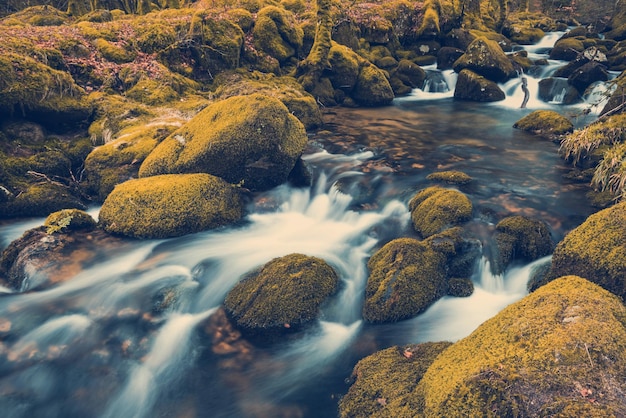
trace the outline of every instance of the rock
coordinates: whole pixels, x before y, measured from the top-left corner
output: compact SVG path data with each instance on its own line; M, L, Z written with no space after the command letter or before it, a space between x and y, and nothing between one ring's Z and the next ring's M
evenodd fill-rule
M250 274L236 285L226 296L224 307L228 316L244 334L253 337L269 338L278 335L299 330L316 320L321 306L338 288L339 282L338 276L331 266L321 259L301 254L292 254L282 257L276 258L267 263L259 270Z
M294 15L290 12L284 9L274 6L267 6L259 11L252 32L255 47L260 50L275 58L282 63L286 62L289 58L294 57L302 46L303 42L303 31L296 23Z
M357 103L363 106L381 106L390 104L394 98L394 94L390 84L382 70L373 65L366 65L361 68L357 82L354 90L352 96Z
M550 77L539 81L539 92L538 92L540 99L546 102L550 102L555 101L556 97L562 97L562 101L559 102L566 105L574 104L581 101L581 97L577 90L573 86L569 85L565 79Z
M403 406L399 402L406 401L410 402L410 395L430 365L438 355L452 344L448 342L431 342L404 346L394 346L377 352L359 361L354 368L351 378L353 382L348 392L339 402L339 414L340 418L359 417L394 416L386 411L393 411ZM415 413L419 410L409 403L408 408Z
M503 101L506 97L505 93L500 89L496 83L485 78L467 69L463 69L459 74L454 93L454 99L484 102Z
M368 322L376 323L393 322L413 317L422 312L445 293L446 289L445 265L446 257L441 253L433 250L431 246L411 238L398 238L385 245L372 256L368 263L370 274L367 281L363 317Z
M622 71L626 70L626 40L622 41L612 48L607 55L608 64L610 71Z
M626 109L626 72L622 72L615 81L616 87L611 94L610 98L601 112L601 116L602 115L617 113L624 113Z
M497 247L497 253L494 259L492 269L494 274L502 274L513 260L517 260L529 262L551 254L554 248L554 243L548 225L543 222L522 216L511 216L502 220L496 225L496 229L494 237Z
M103 229L110 233L146 239L174 237L231 224L241 219L244 211L239 189L214 176L202 173L200 174L170 174L130 180L116 186L103 203L99 216L99 222Z
M48 234L52 234L56 232L62 232L82 230L90 230L96 227L96 221L87 213L81 210L75 209L66 209L49 214L45 221L44 225Z
M462 193L456 190L448 189L435 186L421 190L409 201L409 207L414 228L421 236L425 238L440 232L452 226L458 225L471 219L473 207L471 201Z
M74 208L84 210L87 208L80 198L64 185L44 182L27 185L18 195L8 195L6 200L0 203L0 218L8 218L38 216L46 216L53 212L69 208Z
M455 297L468 297L472 295L474 291L474 287L473 283L471 279L463 278L453 278L448 280L448 284L447 295Z
M440 49L437 55L437 68L441 70L453 69L453 64L464 54L463 50L458 48L445 46Z
M626 298L626 203L620 203L612 207L608 208L589 216L585 222L567 234L554 251L551 270L547 277L548 281L567 274L579 275L623 298Z
M495 41L481 37L472 42L462 56L453 65L454 70L459 73L466 68L492 81L499 82L503 82L517 75L511 62L505 54L499 44Z
M463 227L453 227L431 236L424 240L433 250L445 256L446 274L451 280L455 278L470 278L474 272L476 264L482 255L482 244L478 239L470 234ZM450 295L450 288L455 286L448 281L448 292Z
M584 43L580 40L572 37L562 38L556 42L553 48L550 53L550 59L557 60L573 61L577 57L579 53L584 51L585 47Z
M505 309L482 325L470 335L443 351L432 363L410 395L393 401L399 408L387 411L390 416L409 416L417 410L424 416L483 416L486 410L495 416L540 416L548 413L563 416L606 416L623 415L625 409L621 394L626 389L626 385L620 377L626 368L626 332L623 319L626 314L626 309L619 299L590 282L575 276L567 276L553 282ZM392 382L380 375L378 388Z
M403 59L399 61L399 62L397 67L393 73L393 77L397 78L399 80L405 85L411 88L411 89L423 87L426 76L426 72L418 65L407 59Z
M426 178L428 180L450 184L463 185L469 184L473 180L470 176L465 173L458 171L443 171L429 174Z
M577 69L568 78L568 82L578 90L582 95L587 88L593 83L600 81L608 81L609 76L605 66L595 61L591 61Z
M573 132L574 127L571 121L557 112L548 110L536 110L516 122L513 126L514 128L548 137L556 135L563 135L567 133Z
M346 46L335 43L333 43L330 49L328 58L331 68L329 78L334 88L343 90L349 92L353 89L357 82L360 70L360 57L352 50Z
M140 177L171 173L207 173L221 177L231 183L243 183L244 187L253 190L266 190L285 182L295 163L302 153L307 141L306 131L298 119L290 113L286 106L277 99L259 93L246 96L236 96L212 104L199 113L194 118L163 141L150 153L141 166L139 172Z

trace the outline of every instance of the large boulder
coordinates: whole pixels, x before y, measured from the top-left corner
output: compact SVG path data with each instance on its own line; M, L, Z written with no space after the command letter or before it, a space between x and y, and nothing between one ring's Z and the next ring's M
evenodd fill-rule
M208 173L222 178L231 183L242 183L244 187L254 190L265 190L284 183L304 149L307 142L306 132L301 122L292 114L282 102L275 98L260 94L254 94L246 96L235 96L212 104L199 113L190 121L161 142L144 161L139 170L140 177L174 173Z
M311 323L317 319L321 305L337 290L339 283L335 270L322 259L301 254L290 254L270 261L259 270L250 274L236 285L226 296L224 307L228 316L242 332L251 337L268 337L298 330Z
M212 175L199 173L201 174L173 174L130 180L116 186L103 203L99 216L100 225L108 232L138 238L162 238L179 236L225 225L238 221L243 215L243 206L239 189Z
M259 11L252 32L255 47L283 63L297 54L298 50L302 47L304 34L302 29L297 25L293 14L287 10L274 6L267 6Z
M567 234L555 249L552 260L552 267L547 279L552 279L569 274L579 275L601 286L622 298L626 298L626 201L591 215L584 223Z
M574 37L564 37L557 41L552 49L550 53L550 59L557 60L573 61L579 54L585 50L585 46L582 40Z
M595 61L590 61L579 68L568 77L568 82L578 90L582 95L592 83L600 81L606 81L609 79L609 75L605 66Z
M462 223L471 219L473 207L471 202L464 193L455 190L434 186L422 190L415 195L409 202L409 208L411 212L411 217L414 228L421 236L425 238L438 233L445 229Z
M361 68L352 96L357 103L364 106L380 106L390 104L394 98L394 92L384 72L373 64L366 65Z
M557 112L549 110L536 110L514 123L513 127L521 130L548 137L558 135L563 135L567 133L573 132L574 127L571 121L566 117Z
M493 269L495 274L501 274L513 260L517 260L529 262L548 255L553 251L554 245L548 225L544 222L523 216L511 216L500 221L496 226L496 230L494 238L497 245L497 254L494 258Z
M504 100L506 97L505 93L500 89L496 83L468 69L464 69L459 74L454 93L454 99L482 102L491 102Z
M454 344L438 356L430 366L411 395L404 397L406 402L397 401L399 408L389 412L388 416L414 416L417 410L421 416L582 416L595 417L624 415L626 411L623 395L626 385L621 377L626 371L626 308L618 298L597 286L579 277L569 276L558 279L505 309L496 316L484 323L468 337ZM381 375L379 386L391 383Z
M430 245L411 238L399 238L388 243L375 253L370 259L368 263L370 274L367 281L363 317L366 321L375 323L392 322L412 317L422 312L434 302L446 293L446 279L445 268L446 256L442 253L435 251Z
M503 82L515 76L516 72L513 65L500 46L496 41L480 37L471 43L465 52L453 65L454 70L459 73L464 69L468 69L492 81L499 82Z
M556 101L559 97L559 103L566 105L574 104L582 100L578 91L563 78L549 77L539 81L538 86L538 92L539 98L545 102L549 102Z

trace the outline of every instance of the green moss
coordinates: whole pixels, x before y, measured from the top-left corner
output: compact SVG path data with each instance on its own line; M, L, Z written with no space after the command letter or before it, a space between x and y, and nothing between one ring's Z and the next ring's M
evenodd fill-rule
M626 308L616 297L585 280L573 275L552 282L520 301L506 308L495 317L485 322L468 337L454 344L438 356L424 375L412 395L414 402L423 403L424 409L420 411L425 417L448 416L572 416L567 412L584 411L584 416L613 416L623 409L622 396L624 384L620 377L626 370ZM411 416L408 406L394 411L395 416Z
M267 334L276 331L297 330L315 320L318 316L322 303L337 290L339 281L336 272L322 259L301 254L291 254L283 257L275 258L237 284L227 295L224 304L227 315L232 318L239 328L252 335Z
M253 27L255 23L254 17L251 12L245 9L241 8L236 8L228 11L228 18L232 21L236 23L244 32L250 31Z
M449 184L464 185L468 184L473 180L470 176L465 173L457 171L443 171L429 174L425 179L438 182L443 182Z
M274 6L268 6L259 11L252 33L255 47L260 50L275 58L282 63L293 57L302 46L303 40L303 30L295 23L295 19L292 13Z
M394 346L377 352L359 361L352 372L353 383L348 392L341 400L339 404L339 414L340 418L357 417L375 417L394 416L392 412L405 402L409 404L408 408L418 413L418 406L413 404L410 395L428 368L439 354L452 344L447 342L432 342L422 344L402 346Z
M172 174L140 179L130 180L119 185L112 191L103 203L99 216L100 225L108 232L132 237L148 239L179 236L230 224L239 220L243 214L243 207L239 190L216 177L206 174Z
M494 274L501 274L513 260L522 260L526 262L532 261L550 254L554 248L554 244L548 226L543 222L532 219L522 216L512 216L504 219L496 225L495 239L498 251L496 259L493 264Z
M0 218L9 218L35 216L46 216L53 212L68 208L87 209L80 198L71 193L69 189L63 185L47 182L25 186L23 191L15 196L15 198L0 204Z
M31 6L11 15L11 17L25 23L35 26L57 26L62 25L67 22L68 18L67 14L51 6Z
M588 217L584 223L570 232L557 246L553 255L551 272L548 279L552 279L567 274L574 274L582 276L621 297L626 297L626 233L626 202L624 202L603 210Z
M245 187L257 190L271 188L286 181L288 174L303 151L307 141L306 132L299 120L289 112L285 105L277 99L260 94L254 94L247 96L235 96L210 105L185 125L167 138L147 157L140 169L140 176L144 177L157 174L191 172L206 172L221 177L234 184L243 182Z
M352 96L357 103L364 106L376 106L387 105L391 103L394 97L394 93L384 72L375 66L370 64L362 67L355 87Z
M439 22L441 10L441 5L439 0L428 0L424 2L424 16L421 24L417 31L417 35L418 37L426 35L430 36L434 36L439 35L440 31L440 24Z
M126 96L131 99L151 106L161 105L171 101L179 99L178 93L170 86L164 85L159 81L148 78L142 78L137 84L127 91Z
M437 187L430 187L420 191L413 197L409 203L409 207L414 228L418 233L424 237L428 237L442 231L447 228L467 221L471 219L473 207L471 201L461 192L454 190Z
M568 118L555 111L547 110L536 110L516 122L513 126L518 129L534 133L539 135L546 136L562 135L568 133L573 132L573 124Z
M444 294L445 286L445 264L446 258L442 253L434 251L430 245L411 238L400 238L392 241L384 246L371 257L368 263L370 274L367 281L363 317L366 321L376 323L397 321L412 317L422 312Z
M470 44L465 52L454 64L454 70L459 73L464 69L468 69L492 81L499 82L503 82L516 75L514 67L497 42L483 37L479 37Z
M333 43L328 55L329 64L332 71L329 78L335 89L341 89L349 91L356 85L358 79L360 68L360 63L362 60L356 53L346 46L335 43Z
M122 47L115 45L108 41L102 38L97 38L94 43L95 46L103 57L107 60L115 63L120 64L131 62L136 58L136 53Z
M149 21L149 23L138 27L137 30L138 35L136 39L137 46L144 52L149 54L153 53L157 53L171 47L177 40L177 35L175 30L172 25L164 22L156 21Z
M48 234L51 234L62 231L73 230L90 229L96 227L96 221L86 212L76 209L63 209L65 210L58 211L51 214L45 220L44 225Z

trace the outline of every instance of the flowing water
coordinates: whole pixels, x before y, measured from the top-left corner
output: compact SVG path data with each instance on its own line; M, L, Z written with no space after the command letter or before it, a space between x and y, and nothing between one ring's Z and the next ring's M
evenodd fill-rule
M167 240L131 242L125 253L87 267L70 280L45 289L19 293L0 287L0 408L3 417L335 417L338 399L349 388L345 382L358 359L391 345L462 338L507 305L523 297L532 271L550 262L550 256L524 266L514 266L498 277L491 273L487 256L475 267L473 296L466 298L443 297L421 316L394 324L370 325L360 320L369 256L384 243L399 236L412 236L407 202L417 190L432 184L425 177L436 170L462 170L473 177L473 182L461 188L475 205L475 218L467 226L488 246L496 221L506 216L521 214L548 222L557 241L593 212L584 199L586 186L565 181L566 167L557 155L558 145L513 129L513 123L536 108L552 108L574 117L579 124L593 120L594 112L583 115L583 105L567 107L540 102L534 95L527 109L520 109L520 78L507 83L507 100L493 105L453 101L453 73L433 74L430 84L388 107L377 109L326 109L324 130L313 134L304 158L313 172L314 184L309 189L284 186L254 196L244 225ZM323 309L318 326L269 347L243 344L233 351L216 350L210 324L228 291L247 273L274 258L296 252L323 258L336 269L342 281L341 290ZM39 219L0 226L0 245L5 246L25 230L43 222ZM531 48L531 54L542 56L558 34Z

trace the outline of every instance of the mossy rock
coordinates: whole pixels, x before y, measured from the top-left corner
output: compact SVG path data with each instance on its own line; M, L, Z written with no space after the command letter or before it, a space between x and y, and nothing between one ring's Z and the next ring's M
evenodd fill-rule
M550 53L550 59L570 61L575 59L579 53L585 51L585 45L581 40L577 38L570 37L568 38L562 38L556 42Z
M555 111L547 110L536 110L514 123L513 127L521 130L548 137L562 135L572 132L574 128L572 122L566 117Z
M428 245L435 251L442 254L446 257L446 273L449 278L469 278L474 274L475 267L483 252L482 243L467 230L461 227L453 227L431 236L424 240L423 242Z
M240 220L243 215L243 205L239 189L214 176L207 174L170 174L130 180L115 187L105 200L99 214L99 221L102 228L110 233L145 239L175 237L231 224Z
M455 297L468 297L472 295L474 291L474 285L471 279L465 278L452 278L448 280L447 295Z
M611 49L607 55L609 70L614 71L622 71L626 70L626 40L620 42L614 47Z
M359 74L352 96L357 103L364 106L382 106L390 104L394 98L393 90L384 72L374 65L370 64L362 67Z
M292 254L276 258L267 263L259 270L250 274L236 285L227 295L224 302L224 307L227 314L240 330L251 337L264 337L271 338L278 335L299 330L312 323L318 318L321 305L338 290L339 279L333 268L322 259L301 254Z
M13 198L8 199L4 202L0 203L0 218L8 218L38 216L47 216L51 213L67 208L86 209L85 205L79 196L67 187L60 184L48 182L25 185L23 190Z
M497 246L497 255L493 263L493 270L495 274L502 274L507 267L515 260L529 262L551 254L554 248L554 245L548 225L541 221L536 220L523 216L511 216L500 221L496 226L496 230L494 238Z
M418 65L411 61L406 59L403 59L398 62L397 68L393 72L393 76L412 89L417 88L423 87L426 76L426 72Z
M619 299L597 286L579 277L567 276L554 281L507 308L483 324L470 335L449 347L434 360L410 396L405 397L406 404L390 412L389 416L412 416L411 407L416 404L423 417L452 416L485 416L490 417L513 416L619 416L624 413L623 392L626 387L621 377L626 370L626 309Z
M228 19L235 23L246 33L252 29L255 23L254 17L251 12L245 9L241 8L237 8L228 10Z
M367 281L363 315L364 320L374 323L392 322L414 317L425 310L445 293L446 285L445 265L446 257L441 253L433 250L430 245L411 238L398 238L385 245L370 258L368 265L370 273Z
M273 6L267 6L259 11L252 33L255 47L283 63L296 55L303 44L303 38L304 34L301 28L296 24L294 15L290 11Z
M439 354L452 344L448 342L429 342L429 343L395 346L379 351L359 361L353 370L351 378L353 382L348 392L339 402L339 414L340 418L359 417L375 417L394 416L391 412L402 406L402 402L409 402L408 408L417 413L416 405L411 405L410 395L417 385L428 368Z
M480 37L471 43L465 52L453 65L454 70L458 73L465 69L470 70L492 81L499 82L503 82L515 76L516 72L511 62L497 42L484 37Z
M437 69L443 70L452 69L455 62L464 54L464 50L455 47L443 46L439 51L437 55Z
M55 70L28 57L12 53L7 53L0 56L0 110L6 116L17 114L50 127L56 128L71 125L87 122L93 111L92 103L86 98L84 91L74 81L68 73Z
M329 51L328 59L331 67L329 78L332 84L335 89L341 89L349 92L353 89L357 82L359 75L361 58L351 49L346 46L335 43L333 43Z
M290 113L286 106L277 99L259 93L246 96L235 96L212 104L199 113L189 122L174 132L157 146L141 165L139 173L141 177L172 173L207 173L221 177L232 184L243 183L244 187L253 190L265 190L276 186L285 182L296 161L302 153L307 142L306 131L298 119Z
M472 177L463 172L457 171L443 171L429 174L426 178L428 180L438 182L442 182L448 184L463 185L467 185L472 181Z
M180 98L179 94L169 85L165 85L160 81L152 79L146 77L142 79L126 92L126 97L141 103L151 106L163 105L169 102L171 102Z
M98 51L99 51L103 58L114 63L121 64L132 62L136 57L136 53L123 47L114 44L110 42L105 39L100 38L95 40L94 44Z
M598 212L588 217L585 222L567 234L554 250L551 271L546 279L550 280L568 274L583 276L589 280L601 286L624 299L626 295L626 203L621 203Z
M50 214L45 220L44 225L48 234L56 233L61 231L65 232L69 231L84 230L92 229L96 227L96 222L91 215L81 210L75 209L65 209Z
M409 209L411 212L411 217L414 228L421 236L425 238L438 233L452 226L458 225L471 219L473 207L471 201L462 193L456 190L448 189L435 186L421 190L409 201Z
M155 22L150 21L150 23L140 26L137 31L138 35L136 39L137 46L144 52L149 54L158 53L172 46L177 40L177 34L174 28L170 25L166 23L157 21Z
M17 19L21 22L34 26L59 26L68 22L68 15L60 10L59 10L49 5L36 6L28 7L18 12L11 15L11 19Z
M221 100L235 96L250 95L256 93L261 93L278 99L283 102L290 112L300 120L308 131L322 125L322 115L315 98L302 87L293 77L262 73L258 71L231 71L222 73L215 78L214 85L218 86L214 92L216 99Z
M482 102L491 102L504 100L506 96L496 83L468 69L463 69L459 74L455 88L454 94L454 98L458 100L464 100Z

